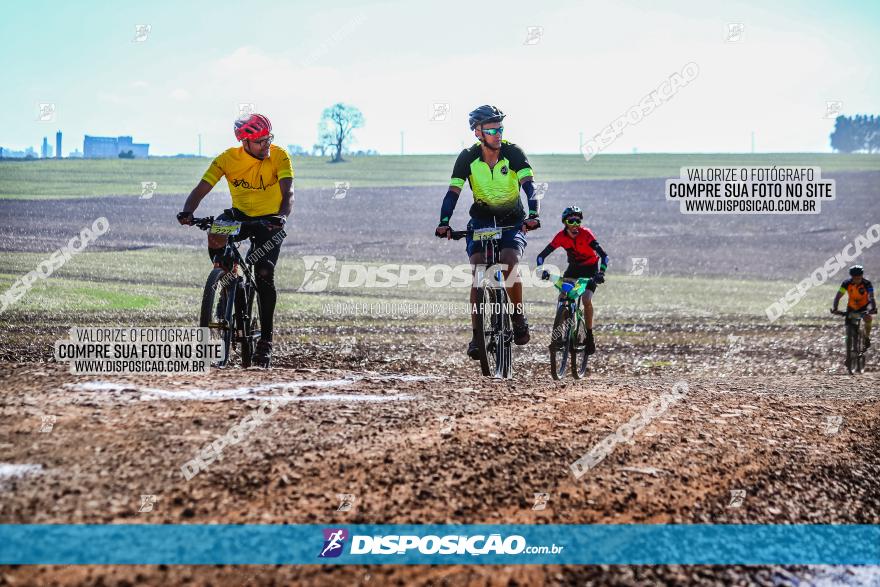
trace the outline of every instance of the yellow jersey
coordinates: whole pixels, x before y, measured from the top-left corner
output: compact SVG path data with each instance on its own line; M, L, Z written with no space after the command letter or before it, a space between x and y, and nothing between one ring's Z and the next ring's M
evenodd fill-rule
M272 144L268 158L260 160L247 153L242 146L229 148L215 158L202 178L213 186L225 175L232 199L232 206L250 216L259 216L277 214L280 208L282 196L278 180L285 178L293 178L294 174L290 158L284 149Z

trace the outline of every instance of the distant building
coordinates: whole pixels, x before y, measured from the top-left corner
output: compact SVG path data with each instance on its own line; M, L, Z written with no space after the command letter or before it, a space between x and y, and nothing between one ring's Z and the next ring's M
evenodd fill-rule
M108 137L98 137L86 135L84 139L83 157L88 158L118 158L120 154L126 154L130 151L134 158L147 158L148 154L149 144L141 143L133 143L131 136Z
M74 151L70 152L68 155L69 158L81 158L83 157L83 153L77 148L75 148Z
M24 150L12 150L5 148L0 148L0 157L8 159L21 158L36 158L37 154L33 147L28 147Z
M41 149L41 157L45 159L49 157L49 147L47 139L47 137L43 137L43 139Z
M59 129L56 133L56 144L55 155L59 160L62 156L62 133Z

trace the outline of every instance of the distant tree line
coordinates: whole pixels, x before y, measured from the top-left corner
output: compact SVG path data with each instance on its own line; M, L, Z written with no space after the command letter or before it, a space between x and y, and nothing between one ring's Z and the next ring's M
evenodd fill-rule
M830 136L830 142L833 150L844 153L863 152L872 153L880 151L880 116L856 115L851 117L841 115L836 118L834 129Z

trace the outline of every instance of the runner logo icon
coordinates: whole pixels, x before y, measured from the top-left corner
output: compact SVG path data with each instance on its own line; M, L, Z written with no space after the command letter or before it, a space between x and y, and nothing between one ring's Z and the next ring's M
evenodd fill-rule
M348 537L348 531L344 529L336 528L323 529L324 539L323 548L318 558L335 558L342 554L344 542Z

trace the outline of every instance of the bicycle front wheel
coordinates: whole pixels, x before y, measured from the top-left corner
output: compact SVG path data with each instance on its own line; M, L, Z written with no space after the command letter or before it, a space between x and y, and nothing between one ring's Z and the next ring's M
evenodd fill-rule
M484 285L478 289L476 312L478 328L477 334L477 343L482 373L485 376L508 378L512 376L512 352L511 347L513 340L512 328L509 314L507 312L506 293L503 289Z
M866 351L865 346L865 342L867 338L866 333L866 325L863 319L860 323L858 331L858 345L856 359L856 369L859 374L864 373L865 363L866 358L865 355Z
M585 321L583 315L578 312L576 318L570 340L571 348L571 370L572 376L576 379L582 379L586 373L589 356L587 353L587 330Z
M223 357L213 364L221 367L226 365L229 360L234 334L233 314L234 296L229 294L235 290L234 286L224 283L224 277L228 274L223 268L215 268L210 273L204 287L200 311L199 327L210 328L210 339L222 341L224 349Z
M494 356L495 348L492 309L492 297L491 288L483 286L478 289L476 306L474 310L477 315L477 331L475 332L480 365L483 376L490 376L495 371Z
M571 306L567 303L562 303L558 307L551 336L550 349L551 374L554 380L560 380L564 378L568 361L570 349L569 343L571 331Z
M846 325L846 363L847 369L850 375L853 375L857 369L857 365L858 343L859 333L857 325L848 321Z
M511 315L506 289L500 288L494 288L496 302L495 323L495 329L497 333L496 352L496 369L495 376L507 379L511 378L513 374L512 360L513 332Z

